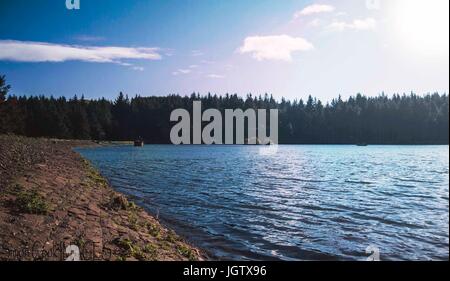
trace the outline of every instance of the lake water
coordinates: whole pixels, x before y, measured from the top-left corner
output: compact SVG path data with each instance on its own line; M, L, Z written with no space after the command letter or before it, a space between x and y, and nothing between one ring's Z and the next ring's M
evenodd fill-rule
M364 260L369 256L365 251L369 244L378 247L382 260L448 260L449 253L449 146L367 146L299 145L281 146L273 153L260 153L260 146L190 146L148 145L142 148L128 146L108 147L77 150L95 165L117 190L135 198L138 203L193 244L206 250L216 260Z

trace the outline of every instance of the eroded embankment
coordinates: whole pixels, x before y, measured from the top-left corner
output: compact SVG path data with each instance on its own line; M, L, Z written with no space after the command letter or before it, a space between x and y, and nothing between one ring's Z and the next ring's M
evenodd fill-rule
M64 141L28 138L13 136L0 136L0 260L63 260L76 257L79 248L81 260L201 260L205 257L195 248L189 245L172 231L167 229L141 208L129 201L121 194L113 190L105 179L85 160L71 149L75 146L97 145L88 141Z

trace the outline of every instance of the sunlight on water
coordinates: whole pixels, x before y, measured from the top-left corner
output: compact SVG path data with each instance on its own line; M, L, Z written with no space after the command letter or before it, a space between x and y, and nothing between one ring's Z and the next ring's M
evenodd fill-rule
M275 155L259 155L257 146L177 146L153 145L140 148L124 146L93 149L80 149L81 154L91 160L111 182L114 188L131 196L153 214L158 214L161 220L217 259L304 260L319 260L338 259L363 260L368 256L364 251L370 244L380 248L381 260L409 260L448 259L449 250L449 146L370 146L366 147L346 146L280 146Z

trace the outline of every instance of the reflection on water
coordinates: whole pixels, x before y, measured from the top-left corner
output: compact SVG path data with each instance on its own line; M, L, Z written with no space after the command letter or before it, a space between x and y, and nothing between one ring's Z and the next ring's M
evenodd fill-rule
M370 245L374 245L380 249L382 260L449 259L449 146L371 146L367 147L345 146L280 146L275 155L259 155L257 146L180 146L150 145L143 148L125 146L78 150L93 162L110 181L117 190L135 197L138 202L153 214L158 213L161 220L198 246L207 250L217 259L245 260L249 259L266 260L321 260L338 259L360 260L366 257L365 249Z

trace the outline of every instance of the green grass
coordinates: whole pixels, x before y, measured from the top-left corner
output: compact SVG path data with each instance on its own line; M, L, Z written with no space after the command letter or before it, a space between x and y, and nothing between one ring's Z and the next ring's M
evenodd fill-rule
M126 257L124 256L118 256L117 258L116 256L116 261L122 262L126 261Z
M155 224L149 223L147 224L147 228L149 232L149 234L153 236L153 237L160 238L161 234L161 227Z
M139 228L139 222L138 217L134 212L130 212L129 216L128 217L130 226L133 230L137 231Z
M129 239L126 238L121 240L118 243L119 246L125 250L126 250L128 256L131 256L139 260L145 260L146 258L145 254L138 245L136 245Z
M129 202L128 205L127 209L130 210L135 211L139 210L138 209L137 205L133 202Z
M187 246L183 244L178 244L177 247L178 252L185 257L189 259L189 261L197 261L197 258L194 253L192 249Z
M173 243L179 241L180 239L176 234L174 231L170 230L169 230L165 238L166 241Z
M83 237L79 236L79 238L78 236L74 242L74 244L81 248L84 248L85 244L86 246L86 241Z
M17 194L16 203L20 210L27 213L34 214L47 214L49 211L49 206L45 199L34 190L30 191L22 191Z
M105 179L89 161L85 159L82 160L84 165L88 171L88 179L94 184L105 188L108 186L108 182Z
M151 244L147 244L144 248L144 252L148 254L150 259L153 260L157 260L157 250L156 246L155 246Z

